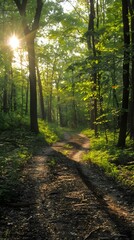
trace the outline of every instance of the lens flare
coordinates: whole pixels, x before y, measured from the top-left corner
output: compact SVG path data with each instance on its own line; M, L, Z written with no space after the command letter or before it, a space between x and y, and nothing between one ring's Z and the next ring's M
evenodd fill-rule
M11 36L8 42L9 46L14 50L18 48L19 46L19 40L17 36L13 35L14 36Z

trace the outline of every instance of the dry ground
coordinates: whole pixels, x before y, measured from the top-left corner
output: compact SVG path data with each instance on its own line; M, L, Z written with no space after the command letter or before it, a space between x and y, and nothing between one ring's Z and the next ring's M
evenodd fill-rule
M87 152L89 149L89 141L85 136L80 134L72 136L71 137L65 133L65 141L57 143L50 147L44 147L38 155L32 158L25 168L22 175L19 187L17 188L11 202L5 203L0 208L0 240L73 240L100 240L104 239L123 240L130 240L134 239L133 222L133 202L129 190L125 192L120 190L115 184L115 183L106 177L102 171L90 163L82 163L82 154Z

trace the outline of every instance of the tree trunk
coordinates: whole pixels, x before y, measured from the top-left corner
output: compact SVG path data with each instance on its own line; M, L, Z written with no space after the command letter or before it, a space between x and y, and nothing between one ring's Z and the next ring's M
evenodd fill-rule
M26 93L26 97L25 95L26 99L25 111L25 115L29 114L28 113L28 107L29 93L29 80L27 80Z
M52 122L52 83L49 84L51 84L50 89L50 91L48 99L48 122Z
M122 107L120 119L120 129L118 143L118 147L122 147L123 148L125 147L126 139L127 125L128 113L129 95L129 68L130 58L129 60L130 54L130 39L129 28L128 9L128 3L126 0L122 0L122 9L123 23L124 41L124 52L123 71L123 92L122 103Z
M42 117L43 120L46 120L46 117L44 105L43 93L42 89L42 85L40 75L39 69L37 64L37 71L38 83L39 91L40 101L40 105Z
M17 99L16 94L17 96L16 91L16 85L15 87L14 83L12 83L11 90L11 109L12 111L16 111L17 109Z
M8 112L8 108L7 97L7 89L5 88L3 92L3 112L6 113Z
M39 129L38 131L37 113L37 100L36 83L36 79L35 62L35 54L34 43L34 39L32 36L31 38L29 37L28 39L26 38L28 52L29 66L29 72L30 88L30 123L31 131L38 133Z
M130 139L133 139L134 141L134 0L132 0L130 4L130 0L129 3L129 7L131 18L131 59L132 63L131 78L131 91L130 108L130 113L129 111L130 118Z
M61 107L60 100L60 96L58 96L58 105L59 119L60 125L61 127L65 127L66 125L63 113L64 111L63 107Z
M89 18L88 31L87 42L89 51L91 47L92 48L92 52L93 52L94 59L96 59L96 50L95 46L94 29L94 20L95 16L94 1L92 0L90 0L90 11ZM94 126L95 136L99 135L98 134L98 128L96 123L97 115L97 104L96 91L97 79L97 75L95 67L94 66L93 71L92 77L94 84L92 91L96 94L93 95L95 95L93 100L94 110L91 110L91 120L92 120L94 121L90 124Z
M75 93L75 85L74 78L73 69L72 71L72 123L71 124L73 128L76 128L77 126L77 117L76 108Z
M5 82L4 86L5 84L3 91L3 105L2 109L3 107L3 112L7 113L9 109L8 102L8 97L7 84L8 78L6 70L7 71L6 67L5 69L5 77L4 78Z
M26 0L18 1L20 0L14 0L15 3L19 11L21 17L22 25L25 37L25 42L26 40L28 54L29 66L29 71L30 91L30 123L31 131L38 133L39 129L38 131L37 112L37 100L36 83L36 79L35 60L35 51L34 42L39 25L43 4L42 0L37 0L36 2L37 4L36 5L35 14L33 19L32 22L28 23L28 19L26 13L27 12L26 9L28 1Z

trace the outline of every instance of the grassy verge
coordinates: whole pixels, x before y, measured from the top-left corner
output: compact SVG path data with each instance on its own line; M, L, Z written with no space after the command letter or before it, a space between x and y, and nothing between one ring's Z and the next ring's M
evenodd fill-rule
M95 138L93 132L90 130L84 130L83 133L90 138L90 149L89 153L84 156L84 160L88 161L89 160L103 169L107 175L115 179L124 186L128 187L132 189L134 188L134 151L133 144L132 142L128 140L127 142L127 146L129 146L125 149L119 149L116 147L116 143L113 141L114 137L113 138L113 133L107 133L108 141L106 144L106 140L104 134L102 134L97 138Z

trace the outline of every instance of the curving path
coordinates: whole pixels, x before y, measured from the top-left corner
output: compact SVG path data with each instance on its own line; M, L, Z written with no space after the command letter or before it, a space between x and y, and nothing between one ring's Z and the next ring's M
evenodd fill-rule
M133 215L132 204L128 204L127 198L124 201L124 193L118 190L110 180L98 169L90 163L82 163L82 154L89 151L89 141L84 135L78 134L71 136L65 133L65 141L59 142L50 147L44 147L40 153L32 159L25 168L22 175L20 184L12 201L0 207L0 239L13 240L33 240L91 240L111 240L132 240L134 236L132 223Z

